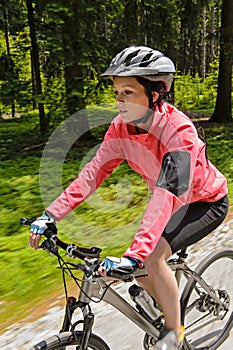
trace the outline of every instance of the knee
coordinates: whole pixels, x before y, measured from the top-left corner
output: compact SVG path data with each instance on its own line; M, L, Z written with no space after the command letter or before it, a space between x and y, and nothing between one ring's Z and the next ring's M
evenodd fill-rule
M162 237L161 237L156 247L149 257L144 261L144 264L147 271L148 275L151 274L155 276L156 274L160 274L162 273L168 268L167 261L170 257L172 254L171 248L168 242Z
M149 276L150 275L157 275L161 274L164 268L167 264L167 262L165 258L160 256L161 257L152 254L152 255L145 260L144 265Z

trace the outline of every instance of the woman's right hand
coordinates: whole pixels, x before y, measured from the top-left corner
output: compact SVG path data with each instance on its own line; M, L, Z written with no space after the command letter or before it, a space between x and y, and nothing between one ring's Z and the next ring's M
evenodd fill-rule
M35 249L35 250L39 248L39 242L41 238L41 235L43 235L44 231L49 228L48 224L54 224L55 226L55 219L50 216L46 212L44 213L43 213L41 217L37 218L31 225L30 234L30 246Z

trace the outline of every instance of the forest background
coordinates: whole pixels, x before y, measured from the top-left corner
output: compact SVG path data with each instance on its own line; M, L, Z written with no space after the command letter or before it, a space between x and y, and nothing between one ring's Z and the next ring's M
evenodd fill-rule
M44 210L44 203L41 198L41 162L43 151L57 128L66 136L74 128L66 122L76 113L75 130L81 137L71 144L62 165L62 186L66 186L74 179L85 158L89 157L99 144L110 121L116 113L111 81L100 77L114 55L125 47L133 44L150 46L162 51L175 62L177 71L170 96L176 106L198 121L207 139L210 158L228 178L231 207L233 202L232 80L233 34L233 0L150 1L138 0L87 1L77 0L60 1L2 0L0 4L0 114L1 150L0 157L2 182L0 205L0 263L1 273L0 296L0 312L1 330L14 321L28 315L28 310L35 317L43 312L49 304L48 300L53 300L53 304L61 302L58 297L61 293L60 274L54 269L55 260L40 252L35 252L26 248L28 231L18 225L21 216L36 217ZM79 221L68 220L58 227L62 237L74 239L84 245L98 245L103 248L103 254L120 255L132 239L148 199L148 192L144 183L123 163L99 190L98 206L86 202L79 209ZM53 173L48 172L49 199L54 196L55 178Z

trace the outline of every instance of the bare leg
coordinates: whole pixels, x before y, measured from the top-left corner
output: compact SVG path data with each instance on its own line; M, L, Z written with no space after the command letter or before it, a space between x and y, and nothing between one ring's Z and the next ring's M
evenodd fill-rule
M160 306L162 308L164 315L166 328L176 330L179 334L181 325L180 322L180 306L178 288L177 283L175 277L167 263L168 258L172 255L171 249L168 243L162 236L160 240L153 253L149 257L144 263L148 274L148 276L139 278L137 279L139 284L146 290L148 294L152 296Z

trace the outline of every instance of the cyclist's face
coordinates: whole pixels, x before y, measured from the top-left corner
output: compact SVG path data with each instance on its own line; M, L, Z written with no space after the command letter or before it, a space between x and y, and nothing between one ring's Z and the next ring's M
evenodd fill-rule
M131 122L134 120L140 119L142 117L146 114L148 107L148 97L143 86L138 82L136 78L132 77L114 77L114 88L116 95L116 101L121 117L124 122Z

